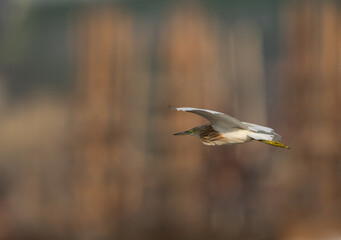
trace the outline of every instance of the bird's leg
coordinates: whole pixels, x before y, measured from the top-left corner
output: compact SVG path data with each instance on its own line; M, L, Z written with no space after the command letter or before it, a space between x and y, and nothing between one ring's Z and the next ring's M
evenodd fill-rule
M258 141L274 146L279 147L280 147L288 149L290 149L290 146L284 145L283 143L275 141L259 140Z

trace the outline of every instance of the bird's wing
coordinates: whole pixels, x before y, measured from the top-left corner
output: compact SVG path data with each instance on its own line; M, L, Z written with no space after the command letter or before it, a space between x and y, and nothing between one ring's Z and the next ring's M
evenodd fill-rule
M281 136L274 132L275 131L271 128L262 126L255 124L244 122L242 123L246 125L247 125L249 130L254 131L252 132L263 133L274 136L273 137L273 141L279 141L281 140Z
M174 108L175 110L189 112L197 114L205 118L210 121L211 124L214 129L219 132L226 132L234 128L247 129L249 129L247 125L236 119L232 117L222 113L210 110L202 109L187 107L181 107L179 108Z

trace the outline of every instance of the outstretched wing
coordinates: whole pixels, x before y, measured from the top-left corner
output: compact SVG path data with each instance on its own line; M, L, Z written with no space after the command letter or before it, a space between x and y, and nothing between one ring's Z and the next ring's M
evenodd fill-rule
M219 132L226 132L234 128L247 129L249 129L247 125L236 119L232 117L222 113L210 110L202 109L187 107L181 107L179 108L170 108L178 111L182 111L194 113L199 115L207 119L211 124L214 129Z

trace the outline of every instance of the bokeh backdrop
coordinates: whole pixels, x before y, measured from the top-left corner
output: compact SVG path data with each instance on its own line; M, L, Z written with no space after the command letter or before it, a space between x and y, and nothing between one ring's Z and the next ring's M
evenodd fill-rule
M76 239L158 240L165 239L296 240L300 239L327 240L341 239L341 149L341 6L338 0L313 1L245 0L170 1L140 0L101 1L43 0L0 0L0 239ZM283 142L291 146L291 150L277 148L257 142L240 145L214 147L204 146L194 137L177 137L172 134L207 122L192 114L170 111L168 105L206 108L226 113L242 120L272 127L283 137Z

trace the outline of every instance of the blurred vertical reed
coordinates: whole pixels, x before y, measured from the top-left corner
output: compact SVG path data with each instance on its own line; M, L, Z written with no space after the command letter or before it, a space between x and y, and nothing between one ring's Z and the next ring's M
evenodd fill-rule
M340 21L340 11L339 4L335 1L326 1L322 2L305 2L286 5L283 9L281 19L283 30L282 34L283 40L283 60L281 68L282 105L282 126L287 125L283 130L297 150L291 152L291 157L296 163L289 167L290 171L288 184L296 194L293 194L291 211L286 211L287 227L299 236L309 237L315 234L328 234L330 227L335 227L340 220L340 212L339 203L341 199L340 178L340 134L338 125L340 121L340 115L337 109L340 104L340 56L341 42L339 25ZM312 234L307 234L305 230L315 228ZM297 225L294 223L303 220L304 224Z

